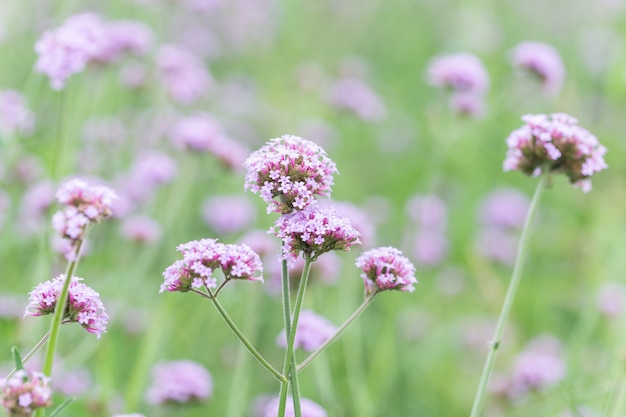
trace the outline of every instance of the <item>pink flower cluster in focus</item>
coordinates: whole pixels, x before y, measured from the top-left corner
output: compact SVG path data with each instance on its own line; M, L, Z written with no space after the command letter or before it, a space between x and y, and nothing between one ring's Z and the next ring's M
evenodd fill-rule
M49 379L41 373L35 372L31 374L27 373L23 368L15 372L12 377L6 380L0 378L0 400L8 415L11 416L31 416L34 411L39 408L46 408L52 405L51 397L52 393L49 387Z
M347 250L355 244L360 244L359 233L352 226L348 218L338 215L333 207L315 204L304 209L279 217L270 231L283 241L283 258L293 263L301 252L315 260L322 254L334 250Z
M365 293L369 295L382 291L389 290L394 290L414 292L414 284L418 282L415 277L415 267L398 249L391 247L379 247L367 251L360 255L356 260L356 266L364 271L361 275L364 281Z
M260 196L268 204L266 212L277 212L285 214L295 210L301 210L315 202L315 195L329 196L333 182L333 174L337 172L335 163L329 159L326 153L321 147L314 143L296 136L286 135L279 138L273 139L257 151L253 152L243 164L247 170L245 188Z
M262 266L260 258L247 244L224 244L217 242L217 239L202 239L197 241L192 241L178 246L177 250L182 253L184 259L176 261L163 272L164 281L160 288L160 292L168 291L173 292L183 292L204 287L214 289L217 285L217 281L212 275L215 269L220 269L223 273L226 281L233 279L238 279L254 281L263 281L262 276L256 274L262 273Z
M213 389L212 379L210 373L201 365L195 362L188 360L180 360L157 364L152 371L152 383L146 394L147 401L151 404L161 404L169 402L184 403L195 401L202 401L207 399L212 395Z
M504 171L518 170L528 175L536 176L544 173L561 172L565 174L574 185L586 192L591 190L591 175L608 167L603 157L607 149L601 145L596 137L583 128L577 125L577 119L562 113L549 114L523 115L522 120L527 124L512 132L506 140L508 147L506 158L503 164Z
M300 315L295 337L294 342L294 348L300 348L308 352L312 352L318 348L335 333L337 327L326 319L310 310L303 310ZM286 347L287 339L284 330L279 334L276 343L282 347Z
M525 70L538 78L541 82L546 93L552 94L556 93L561 89L565 75L565 69L558 51L552 46L544 43L536 42L522 42L515 47L512 51L511 61L514 66Z
M103 332L106 332L106 328L109 318L100 299L99 294L89 287L81 282L83 278L73 277L69 285L68 296L68 303L65 309L63 320L64 323L77 322L90 333L95 334L99 339ZM61 293L66 277L65 275L61 275L53 279L46 281L37 285L29 294L29 302L26 308L25 316L40 316L53 313L56 307L58 298Z

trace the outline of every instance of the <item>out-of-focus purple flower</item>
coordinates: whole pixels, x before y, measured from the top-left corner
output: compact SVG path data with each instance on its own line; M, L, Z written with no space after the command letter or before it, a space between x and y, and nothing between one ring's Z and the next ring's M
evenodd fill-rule
M447 208L442 199L433 194L421 195L417 194L410 198L406 205L405 209L411 221L422 229L438 231L445 231L447 224Z
M32 185L26 191L22 197L20 205L20 211L18 216L18 220L21 230L29 234L38 232L47 220L47 211L54 201L55 188L51 181L45 180Z
M161 227L157 222L148 216L138 215L134 215L123 220L121 227L121 234L124 239L139 243L153 243L158 241L161 236Z
M125 53L140 55L147 53L152 48L154 35L151 29L145 24L139 21L125 20L107 22L104 27L104 37L102 46L99 49L94 59L103 62L111 62L117 60Z
M82 130L82 135L86 142L101 143L108 147L124 144L127 139L128 135L125 124L119 117L112 116L104 117L92 118L86 121Z
M63 88L67 79L72 75L83 71L89 61L97 56L106 40L106 32L104 23L99 16L93 13L82 13L70 17L57 29L45 32L35 45L35 49L39 57L34 69L38 72L46 74L50 78L51 86L55 91Z
M307 119L302 122L299 129L304 137L310 138L310 140L322 146L326 146L336 140L337 136L337 131L327 123L318 119Z
M530 203L526 195L517 189L504 187L493 190L487 195L479 206L478 213L479 220L483 225L493 227L508 229L517 229L523 226Z
M160 292L168 291L173 292L186 292L190 290L205 287L214 289L217 285L217 280L212 276L215 269L221 269L226 280L239 279L254 281L263 281L262 277L256 274L262 273L262 266L260 258L250 247L244 244L226 244L218 243L216 239L204 239L197 241L192 241L178 246L177 250L182 253L183 259L175 262L163 272L164 281L160 288Z
M85 368L79 368L72 371L65 372L58 376L54 377L51 382L51 386L54 390L54 391L62 394L66 396L77 396L86 392L92 383L90 372Z
M374 90L363 81L355 78L344 78L336 81L330 86L326 96L327 101L332 105L339 109L350 111L363 120L368 121L378 121L384 119L387 112L383 101Z
M213 385L210 373L201 365L195 362L188 360L179 360L177 361L166 362L155 365L152 371L152 382L146 393L146 400L152 404L161 404L170 402L181 403L185 403L195 401L204 401L211 397L213 390Z
M49 386L49 379L41 373L28 373L23 369L15 372L13 376L6 380L0 380L0 401L5 409L9 416L31 416L34 411L39 408L46 408L52 406L52 392Z
M330 195L333 178L333 174L337 172L335 163L330 159L322 148L314 143L296 136L286 135L278 138L273 139L258 150L252 153L243 164L247 170L245 188L260 196L268 204L267 213L273 212L288 213L294 210L301 210L315 202L315 195L326 196Z
M566 365L564 360L561 355L561 346L558 340L550 336L544 336L531 341L525 349L519 354L515 360L508 393L513 398L521 396L532 390L540 390L548 388L556 384L564 378L566 370Z
M334 207L338 214L348 218L355 229L359 232L361 244L367 247L373 245L376 239L376 226L372 218L372 216L363 209L349 202L340 202L335 200L327 202L321 202L318 204L327 205Z
M90 333L95 334L99 339L103 332L106 332L106 326L109 318L100 299L99 294L89 287L81 282L83 278L73 277L69 285L68 300L68 305L64 314L63 323L77 322ZM53 313L64 284L66 277L65 275L61 275L51 280L38 284L29 294L29 303L26 309L24 316L40 316Z
M23 316L23 304L24 300L20 297L15 295L4 294L0 294L0 318L4 318L9 319L19 318Z
M160 47L156 58L159 75L163 83L173 100L181 104L190 104L205 96L214 83L213 79L209 71L197 57L187 50L179 46L168 44Z
M545 173L560 172L565 174L574 185L587 192L591 189L591 175L608 167L603 157L607 149L599 143L598 139L585 129L577 125L578 120L564 113L549 114L524 115L522 119L526 124L509 135L506 141L509 148L503 165L504 171L518 170L528 175L535 176Z
M120 69L119 76L120 81L123 86L129 89L139 89L146 86L149 72L147 67L145 64L133 62L125 65Z
M327 417L326 411L319 405L313 401L306 398L301 398L301 409L302 417ZM279 398L275 397L263 405L258 413L258 417L274 417L278 415L279 405ZM286 402L285 417L295 417L295 414L293 406L293 400L291 397L287 397Z
M335 250L349 250L354 244L360 244L359 232L354 229L348 218L338 215L333 207L314 204L298 211L279 217L270 231L283 241L283 257L291 262L295 261L301 252L314 260L324 253Z
M471 118L481 118L485 112L485 100L482 94L471 92L458 92L452 94L449 99L449 107L457 114Z
M307 352L311 352L315 350L319 347L335 333L337 327L325 318L317 314L310 310L303 310L300 315L295 337L294 342L294 348L300 348ZM286 340L285 331L283 330L276 339L277 346L286 347Z
M518 237L507 231L496 227L486 227L480 231L476 240L476 246L479 253L486 258L511 266L515 262L518 244Z
M427 79L430 84L437 87L448 88L456 92L469 92L483 94L488 89L489 83L489 76L480 59L473 54L465 53L460 53L456 54L443 55L432 58L428 64L427 73Z
M17 134L24 136L28 136L32 131L34 123L34 116L31 110L27 107L25 99L22 94L14 90L0 90L0 137L7 136L11 136Z
M253 251L257 253L262 257L263 257L276 252L278 248L277 241L266 232L268 231L257 229L253 229L244 235L240 240L240 242L246 244L251 247Z
M249 153L248 149L227 135L219 121L209 114L203 113L198 113L181 119L175 124L170 133L170 140L178 148L188 149L205 152L210 152L231 168L238 167L242 165Z
M127 175L123 180L124 188L127 194L132 198L134 202L142 202L147 200L153 193L156 188L172 182L178 173L178 167L176 161L170 156L164 153L158 152L147 152L138 156L133 163Z
M234 196L217 196L205 200L202 205L202 218L216 233L220 234L237 233L248 227L255 219L256 214L254 205L245 197L233 195Z
M562 86L565 75L565 69L558 51L551 45L539 42L532 42L529 41L521 43L514 47L511 54L511 61L514 66L525 70L539 78L543 86L545 92L551 94L558 93Z
M365 287L365 293L368 295L387 290L394 290L414 292L414 284L418 282L414 275L415 273L415 267L398 249L391 247L379 247L367 251L360 255L356 260L356 266L363 270L362 276Z
M599 310L608 317L616 317L622 315L626 306L626 286L620 283L614 282L607 282L600 287L597 297L597 305Z
M424 229L417 232L413 239L413 249L412 253L416 261L421 265L433 267L439 265L447 255L449 247L449 242L445 235L440 231Z

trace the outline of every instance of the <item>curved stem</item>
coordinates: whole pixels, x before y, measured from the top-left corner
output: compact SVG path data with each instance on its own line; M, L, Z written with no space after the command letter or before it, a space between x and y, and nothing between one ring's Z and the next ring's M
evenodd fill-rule
M308 365L333 342L337 339L350 324L369 306L378 292L376 292L366 298L363 302L342 325L337 329L333 335L329 338L319 347L308 356L301 364L296 367L298 373Z
M212 294L209 298L225 321L231 329L248 350L262 366L268 370L273 376L281 382L286 382L286 378L269 363L255 348L251 343L239 329L219 302Z
M499 348L506 323L510 314L511 309L521 277L522 269L526 255L530 228L531 227L546 180L544 176L540 177L531 202L525 221L517 252L517 256L512 275L507 291L503 305L500 312L493 338L490 344L490 348L485 362L478 388L474 401L470 417L478 417L482 409L489 381L494 365L497 352Z
M50 335L50 329L35 346L22 358L22 363L25 364L35 355L48 340ZM6 381L13 376L13 375L17 370L17 368L15 368L5 377L5 381Z

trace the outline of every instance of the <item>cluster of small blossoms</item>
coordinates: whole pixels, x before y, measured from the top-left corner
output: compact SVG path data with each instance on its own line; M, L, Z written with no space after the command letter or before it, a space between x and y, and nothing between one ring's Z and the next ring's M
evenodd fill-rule
M256 274L262 273L262 264L259 256L247 244L224 244L217 242L217 239L202 239L197 241L192 241L178 246L177 250L182 253L184 259L176 261L163 272L164 281L160 288L160 292L168 291L173 292L183 292L204 287L213 288L217 287L217 282L213 275L214 270L219 269L223 272L225 280L236 279L255 281L263 281L262 276Z
M152 383L146 394L147 401L152 404L161 404L169 402L185 403L192 401L201 401L211 397L213 390L213 385L210 373L201 365L195 362L188 360L178 360L159 364L154 367L152 371Z
M73 277L68 289L68 303L65 310L63 319L63 323L78 322L84 329L100 338L101 334L105 332L109 317L106 313L98 293L86 285L81 282L83 278ZM64 274L53 279L46 281L37 285L29 294L29 301L24 316L40 316L50 314L54 312L66 278Z
M35 68L37 72L48 75L53 89L59 90L63 88L68 78L72 75L83 71L89 62L109 62L118 58L123 52L144 53L150 48L152 40L152 32L148 27L138 22L105 22L95 13L82 13L70 17L58 28L45 32L35 45L35 50L39 56Z
M364 281L366 295L370 295L385 290L414 291L414 284L418 282L415 277L415 267L398 249L391 247L380 247L366 251L356 259L356 266L362 269L363 273L361 275Z
M352 246L360 243L360 233L353 228L348 218L338 215L335 209L331 206L315 204L299 211L284 215L278 218L270 231L283 241L283 258L294 263L301 251L315 261L323 253L335 250L348 250Z
M64 183L56 194L57 201L66 206L63 210L56 212L51 219L53 228L69 245L73 250L78 243L84 239L86 229L89 224L96 223L112 215L112 205L117 196L110 188L102 186L92 186L81 180L75 179ZM70 260L74 260L75 252L71 251L65 255Z
M310 310L303 310L300 315L294 341L294 348L300 348L305 351L312 352L318 348L335 333L337 327L325 318L317 314ZM282 347L286 347L286 334L284 330L279 335L275 343Z
M40 373L35 373L29 374L23 368L14 373L12 377L5 380L0 380L0 400L8 415L12 417L26 417L31 416L34 411L39 408L46 408L52 406L51 395L52 393L48 383L49 379L44 375Z
M511 61L513 65L529 72L540 79L545 92L551 94L556 93L560 90L564 80L565 74L565 69L558 51L552 46L544 43L536 42L522 42L515 47L512 52Z
M329 159L326 153L321 147L314 143L296 136L285 135L279 138L273 139L257 151L253 152L243 164L247 171L245 188L259 194L268 205L267 212L289 213L295 210L301 210L315 202L315 195L329 196L333 182L333 174L337 172L335 163Z
M607 149L598 142L597 138L585 129L577 125L577 119L561 112L549 115L540 114L534 115L526 115L521 118L527 124L512 132L506 140L508 147L506 158L503 164L504 171L518 170L528 175L538 176L544 173L561 172L565 174L574 185L580 187L585 192L591 191L591 183L590 176L608 167L603 157Z

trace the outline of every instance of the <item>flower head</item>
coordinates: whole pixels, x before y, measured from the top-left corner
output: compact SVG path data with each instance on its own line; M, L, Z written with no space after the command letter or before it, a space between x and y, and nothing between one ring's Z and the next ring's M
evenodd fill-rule
M156 60L159 75L165 87L174 101L183 104L190 104L203 97L214 83L213 78L200 59L184 48L174 45L164 45L158 50Z
M30 109L26 106L26 101L22 94L14 90L0 90L0 136L3 136L15 134L28 135L32 130L34 122L34 116Z
M0 379L0 400L6 411L9 416L18 417L26 417L31 416L36 409L49 407L52 405L51 396L52 393L49 387L49 379L44 375L40 373L29 373L23 369L15 372L12 377L5 380Z
M276 220L275 224L270 231L284 242L283 258L294 262L298 256L302 252L314 260L322 254L334 250L348 250L352 246L360 243L360 234L353 227L348 218L338 215L335 209L330 206L315 204L304 209L282 216Z
M175 262L163 272L164 281L160 288L160 292L168 291L173 292L186 292L190 290L204 287L209 288L217 288L217 282L212 273L218 268L222 271L226 280L239 279L254 281L263 281L262 277L256 274L262 272L262 266L260 258L247 244L224 244L217 242L217 239L203 239L198 241L192 241L178 246L177 250L182 253L183 259Z
M437 87L449 88L456 92L461 92L484 93L487 89L489 85L489 76L480 59L474 55L467 53L458 53L447 55L437 56L430 61L427 71L427 79L430 84Z
M366 294L371 294L386 290L414 291L414 284L418 282L415 277L415 268L411 262L398 249L391 247L380 247L366 251L356 259L356 266L363 270L361 276L364 280L365 290Z
M294 347L303 349L304 351L311 352L315 350L319 347L335 333L337 327L325 318L317 314L310 310L303 310L300 315L294 341ZM279 346L286 347L286 335L284 329L279 335L276 341Z
M212 395L213 387L211 375L203 366L195 362L188 360L179 360L175 361L157 364L152 371L152 383L146 394L147 401L152 404L160 404L168 402L186 403L192 401L201 401L207 399Z
M63 323L77 322L90 333L95 334L99 339L103 332L106 332L106 328L109 318L100 299L99 294L89 287L81 282L83 278L73 277L69 285L68 294L68 303L64 313ZM29 294L29 302L24 315L27 316L40 316L50 314L54 312L66 278L65 274L39 284Z
M599 143L596 137L583 128L577 125L577 120L569 115L561 113L548 115L541 114L533 115L527 115L521 118L526 124L510 134L506 141L509 148L503 166L505 171L518 170L526 174L535 176L543 173L562 172L569 178L570 182L588 192L591 188L591 175L608 167L603 157L607 149Z
M563 83L565 75L565 69L558 51L552 46L544 43L536 42L522 42L513 49L511 59L512 64L529 72L539 78L546 93L555 93L559 91Z
M245 188L259 194L268 205L267 212L279 212L284 214L296 210L301 210L315 202L315 195L329 196L333 182L333 174L337 172L335 163L329 159L326 153L321 147L314 143L296 136L285 135L279 138L273 139L257 151L253 152L243 164L247 171Z

